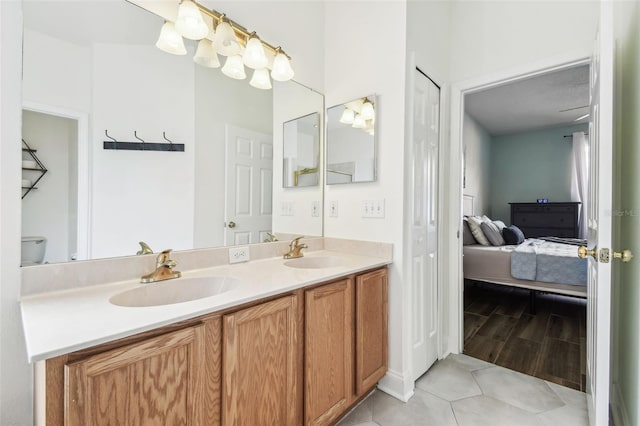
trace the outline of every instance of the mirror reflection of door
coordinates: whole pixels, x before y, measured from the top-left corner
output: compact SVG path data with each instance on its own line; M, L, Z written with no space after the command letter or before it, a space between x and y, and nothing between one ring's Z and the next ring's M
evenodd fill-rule
M35 236L42 237L46 243L43 259L26 259L26 263L62 262L76 259L77 253L78 223L77 219L78 213L78 170L77 166L78 150L78 124L76 120L60 116L28 110L23 110L22 120L23 124L22 132L23 138L49 171L22 200L22 238ZM33 182L35 175L31 173L28 162L33 160L23 148L23 188L26 182Z
M226 125L226 164L225 241L225 245L233 245L257 243L267 239L272 230L273 145L271 136L246 129Z

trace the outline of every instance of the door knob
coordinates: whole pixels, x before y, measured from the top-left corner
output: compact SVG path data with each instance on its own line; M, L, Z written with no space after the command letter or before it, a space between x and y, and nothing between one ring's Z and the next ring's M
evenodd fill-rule
M578 249L578 257L582 259L584 259L590 256L597 260L597 252L598 254L597 246L590 250L586 248L588 247L582 246L581 245Z
M617 259L621 259L623 261L622 262L626 263L630 262L633 257L634 257L631 251L626 249L621 252L613 252L613 257Z
M227 225L228 228L234 228L236 227L236 223L233 221L229 221Z

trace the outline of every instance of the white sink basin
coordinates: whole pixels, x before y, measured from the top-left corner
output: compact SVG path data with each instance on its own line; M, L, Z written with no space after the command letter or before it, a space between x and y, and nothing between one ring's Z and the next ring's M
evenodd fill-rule
M191 301L221 294L235 288L239 285L240 281L234 278L217 276L203 277L180 278L163 281L155 283L144 284L133 289L122 292L111 297L109 301L115 305L126 307L145 307L167 305Z
M284 262L284 265L290 267L294 268L313 269L318 269L339 266L343 265L343 261L339 257L333 256L319 256L315 257L305 257L289 260Z

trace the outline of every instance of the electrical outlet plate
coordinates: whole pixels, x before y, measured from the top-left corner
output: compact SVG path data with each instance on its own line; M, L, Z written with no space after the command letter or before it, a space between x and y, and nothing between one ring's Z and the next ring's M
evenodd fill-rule
M229 248L229 263L231 264L236 263L245 262L250 260L250 256L249 247L245 246L240 247L235 247Z

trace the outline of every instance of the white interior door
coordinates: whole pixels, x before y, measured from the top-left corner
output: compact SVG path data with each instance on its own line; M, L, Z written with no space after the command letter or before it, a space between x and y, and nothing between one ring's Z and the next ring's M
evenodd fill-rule
M226 125L226 181L225 226L225 245L236 245L262 242L271 231L272 223L273 151L272 136L237 127Z
M607 253L611 247L612 237L612 221L613 129L613 92L614 52L611 3L602 1L599 33L596 41L591 70L591 87L589 143L589 194L587 215L589 248L597 248L595 253L589 257L588 275L587 322L587 378L586 389L588 400L590 425L607 425L609 416L610 323L611 317L611 265Z
M412 177L411 241L410 254L411 258L412 308L412 375L414 381L425 373L437 358L438 302L437 296L438 260L437 254L438 240L438 213L439 209L438 186L439 126L440 88L416 68L414 74L413 107L413 120L411 141Z

